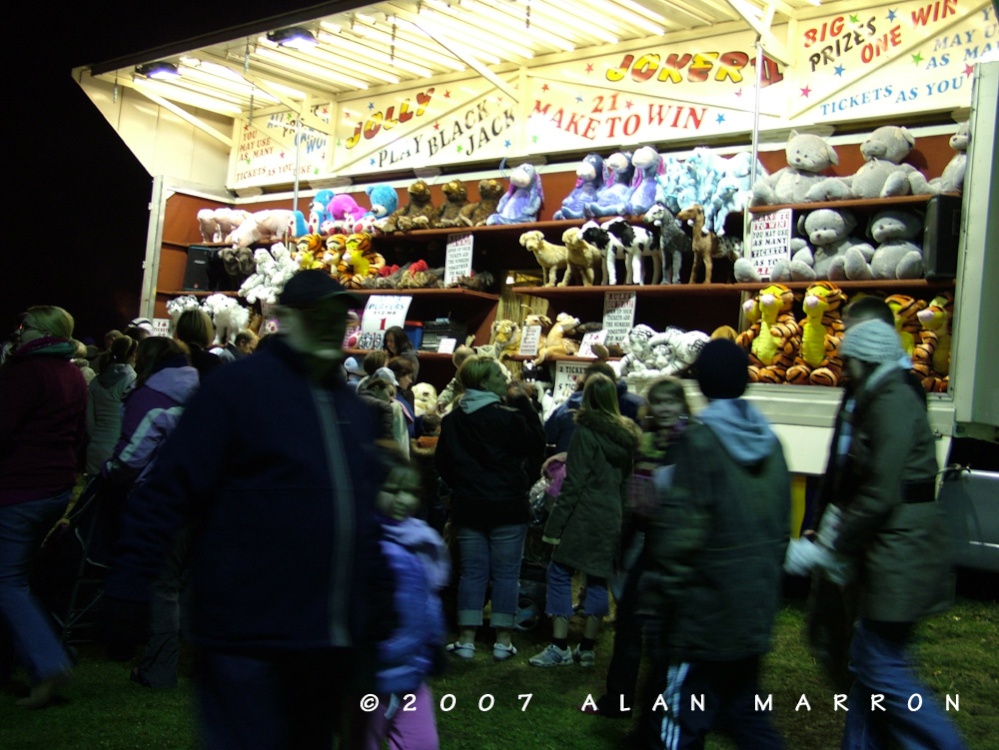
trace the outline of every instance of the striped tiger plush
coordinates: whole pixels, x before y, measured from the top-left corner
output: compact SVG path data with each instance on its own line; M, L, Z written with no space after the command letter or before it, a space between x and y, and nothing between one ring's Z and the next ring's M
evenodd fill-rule
M919 311L927 307L927 302L923 300L918 300L910 296L895 293L884 300L892 311L895 319L895 326L900 336L902 348L912 358L915 346L915 340L921 329L917 316Z
M322 234L310 233L297 238L295 242L296 251L295 256L301 270L310 270L315 269L329 271L329 266L324 259L324 253L325 249Z
M780 284L771 284L758 292L753 301L748 301L744 307L748 317L759 315L759 319L746 331L739 335L736 343L746 349L750 359L749 374L750 382L781 383L785 381L787 368L793 363L793 353L800 331L791 311L794 301L793 292L787 286Z
M949 384L949 376L951 337L950 327L953 315L954 297L951 292L944 292L931 300L927 307L917 313L917 317L922 327L918 341L915 345L912 357L913 361L913 369L920 378L926 392L946 392Z
M796 385L813 385L836 386L839 382L842 372L843 362L838 352L845 327L841 319L841 309L847 298L838 286L828 281L817 281L806 289L803 305L805 316L799 323L801 330L800 342L793 364L787 371L787 382Z
M325 238L325 252L322 258L328 267L330 275L335 278L339 278L339 267L346 249L347 235L341 234L331 234Z
M372 238L369 233L354 233L347 236L344 253L337 268L339 281L347 288L358 289L370 286L379 275L379 271L385 264L384 257L373 249Z

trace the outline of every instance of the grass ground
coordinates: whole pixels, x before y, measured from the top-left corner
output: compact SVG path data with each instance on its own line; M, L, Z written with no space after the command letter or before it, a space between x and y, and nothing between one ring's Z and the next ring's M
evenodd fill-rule
M600 695L613 637L613 626L606 627L598 645L598 667L588 671L576 666L544 670L529 666L526 659L546 644L547 625L516 637L520 655L507 663L491 661L489 632L482 633L476 661L455 664L432 684L438 701L454 695L454 708L437 713L443 750L563 750L568 747L602 750L619 747L630 722L583 715L578 709L588 694ZM128 666L104 660L97 648L85 647L65 699L43 711L16 710L12 702L28 688L21 673L10 687L0 690L0 747L4 750L143 750L186 750L197 746L190 678L184 678L175 690L147 690L127 681ZM959 699L959 709L951 713L971 750L993 750L999 736L999 607L994 598L973 590L946 613L928 621L921 627L916 650L923 678L938 697L948 694ZM833 710L833 694L803 643L801 598L790 598L777 620L774 652L767 658L763 689L773 695L773 717L791 750L821 750L838 747L844 714ZM732 747L723 737L709 739L708 749L720 750ZM804 694L809 707L799 703Z

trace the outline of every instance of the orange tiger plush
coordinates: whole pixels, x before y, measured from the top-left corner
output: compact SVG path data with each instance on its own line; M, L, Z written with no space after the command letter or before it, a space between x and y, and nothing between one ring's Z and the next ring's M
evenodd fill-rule
M922 327L918 341L915 345L913 355L913 369L920 378L926 392L946 392L949 384L949 376L951 337L950 327L953 315L954 297L952 292L944 292L931 300L927 307L917 313L917 317Z
M775 383L785 382L787 368L793 363L793 354L800 331L791 311L794 301L793 293L786 285L772 284L757 292L754 306L751 301L746 303L746 313L751 318L759 314L759 319L738 337L736 343L746 349L750 359L749 374L750 382Z
M839 382L842 372L843 361L838 352L845 327L841 319L840 310L846 300L845 294L834 284L828 281L819 281L812 284L806 289L803 305L805 316L799 322L801 333L800 341L793 365L787 371L787 382L796 385L813 385L836 386Z
M371 234L366 233L353 233L347 237L342 258L337 268L338 276L341 284L347 288L357 289L373 286L374 281L379 275L379 271L385 264L384 257L373 249Z
M331 234L325 238L325 252L323 256L323 261L327 264L330 275L335 278L339 278L339 266L342 260L344 252L346 248L347 235L341 234Z
M895 326L900 336L902 347L906 354L912 358L915 346L915 340L919 333L921 328L917 315L923 309L927 307L927 302L923 300L918 300L910 296L899 294L889 296L884 300L892 311L895 319Z
M324 249L323 235L312 233L301 236L295 240L296 251L295 256L301 270L308 270L315 269L329 271L329 267L324 258Z

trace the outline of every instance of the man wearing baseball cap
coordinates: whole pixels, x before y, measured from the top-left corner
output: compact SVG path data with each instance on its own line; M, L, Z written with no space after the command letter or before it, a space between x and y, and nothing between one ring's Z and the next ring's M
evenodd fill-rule
M186 524L194 527L190 637L202 656L198 685L203 738L205 747L330 748L342 709L368 686L358 684L373 662L366 650L392 626L392 578L382 558L373 507L378 478L366 467L377 466L375 415L342 378L342 344L347 308L357 302L336 280L315 269L293 275L279 297L280 334L260 352L228 365L225 378L206 379L164 446L150 480L128 500L119 547L106 581L105 631L110 641L129 638L149 598L149 589L175 533Z
M791 495L790 478L780 443L763 414L742 397L748 382L748 355L732 341L718 339L707 342L692 367L700 389L708 401L677 443L674 479L647 531L645 550L651 561L652 579L641 607L652 608L670 625L662 641L670 662L660 669L651 726L651 747L700 747L706 732L724 726L740 747L780 748L784 746L767 712L756 711L755 696L763 693L758 684L762 656L768 652L782 586L782 565L789 536ZM692 708L691 700L703 696L704 710Z

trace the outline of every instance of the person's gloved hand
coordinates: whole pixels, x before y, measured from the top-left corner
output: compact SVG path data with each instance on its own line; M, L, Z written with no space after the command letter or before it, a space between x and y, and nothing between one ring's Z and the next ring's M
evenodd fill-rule
M845 585L851 579L851 567L848 561L835 553L823 544L814 542L804 538L791 540L788 546L784 563L784 571L791 575L805 576L816 567L821 567L830 581L839 585Z
M542 536L542 542L556 546L562 541L558 538L554 538L546 536Z
M98 628L99 636L106 646L108 657L116 661L128 661L134 656L135 645L148 637L149 610L150 606L148 602L129 600L106 596L101 601Z
M817 532L817 538L820 543L829 549L833 549L842 521L842 512L836 505L829 504L821 517Z

